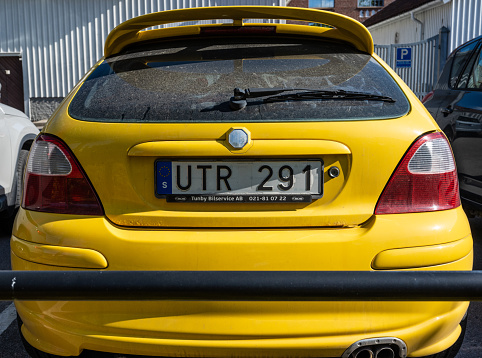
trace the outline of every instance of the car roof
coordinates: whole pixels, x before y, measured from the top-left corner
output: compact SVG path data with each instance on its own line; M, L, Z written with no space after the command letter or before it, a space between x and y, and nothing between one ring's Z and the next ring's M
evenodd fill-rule
M269 26L275 28L277 34L306 35L348 42L358 49L371 55L374 50L373 40L368 30L359 22L349 17L331 12L304 8L269 6L218 6L214 7L193 8L163 11L140 16L129 20L119 25L111 31L106 40L103 54L106 58L120 53L126 47L136 43L179 36L199 35L202 29L207 27L214 28L239 28L255 26ZM145 30L153 27L168 24L189 21L212 20L234 20L230 23L181 26L157 29ZM247 19L261 19L305 21L307 25L291 24L274 24L243 22ZM309 26L309 23L319 23L325 26Z

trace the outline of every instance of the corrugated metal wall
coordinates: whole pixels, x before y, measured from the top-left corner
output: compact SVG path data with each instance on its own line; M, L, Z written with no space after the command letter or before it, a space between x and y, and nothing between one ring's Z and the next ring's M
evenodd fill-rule
M478 36L482 35L482 0L450 0L446 2L442 1L435 2L435 7L425 10L414 10L414 16L425 24L425 39L429 38L436 35L442 26L449 28L450 32L450 37L449 52L465 42ZM395 33L399 32L399 43L410 43L420 41L420 25L412 20L409 13L382 23L368 27L377 45L389 45L395 43Z
M79 1L69 0L0 0L0 53L21 53L23 60L24 86L26 104L28 108L28 97L64 97L80 79L103 55L103 44L108 34L114 27L130 18L147 13L180 8L208 6L233 5L263 5L284 6L287 0L83 0Z
M424 23L424 39L439 35L440 27L444 26L449 29L448 53L463 43L476 37L482 35L482 0L452 0L444 1L440 0L428 4L427 9L414 10L414 17ZM369 27L376 45L376 51L382 58L387 59L392 67L395 65L393 52L396 46L395 41L395 33L399 33L398 43L405 43L407 47L416 47L421 38L420 30L422 26L411 19L410 13L408 13ZM436 79L438 71L436 67L442 67L445 62L445 57L440 53L440 63L430 63L431 55L435 54L434 49L430 48L430 53L423 53L422 57L416 58L416 50L412 69L395 69L420 98L430 90Z
M428 39L439 34L440 29L445 26L445 27L450 28L452 22L451 9L451 4L447 3L428 10L424 11L419 14L415 12L415 17L424 23L425 33L424 40ZM416 41L420 41L419 39Z
M482 35L482 0L452 0L452 13L453 25L451 29L450 51L454 49L465 42L478 36Z
M421 41L421 25L410 18L410 12L395 19L368 27L371 33L375 44L380 45L388 45L395 44L395 34L398 33L398 43L412 43ZM424 40L439 34L440 27L444 26L450 28L452 16L452 7L451 3L444 4L443 2L438 2L434 7L420 11L415 10L414 13L415 18L424 23ZM479 2L482 0L474 0Z

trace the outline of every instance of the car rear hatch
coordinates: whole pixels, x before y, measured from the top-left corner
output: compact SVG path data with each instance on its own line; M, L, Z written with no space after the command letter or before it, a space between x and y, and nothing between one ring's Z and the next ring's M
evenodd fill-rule
M107 217L116 225L148 228L185 227L350 227L366 222L372 215L379 196L401 158L414 139L425 130L415 133L409 122L416 121L405 95L389 73L370 55L347 43L318 38L284 35L290 27L285 24L274 27L255 26L254 36L247 31L231 33L222 27L205 27L221 31L200 31L200 36L144 42L129 47L99 63L58 113L67 112L60 121L52 121L45 130L64 139L84 169L100 199ZM427 131L434 125L427 120Z

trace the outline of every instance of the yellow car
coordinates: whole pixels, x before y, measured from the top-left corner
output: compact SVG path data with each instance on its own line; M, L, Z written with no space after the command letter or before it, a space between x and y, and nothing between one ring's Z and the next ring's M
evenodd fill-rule
M318 271L445 270L471 270L473 258L472 239L468 222L460 206L455 163L447 140L423 106L402 81L373 51L373 40L365 27L354 20L334 13L308 9L247 6L174 10L140 16L117 26L107 38L104 57L68 95L33 144L26 169L23 201L10 238L13 270ZM468 302L343 302L139 301L15 301L23 338L28 351L35 357L76 356L88 351L168 357L332 357L357 358L454 357L463 339ZM222 23L157 28L164 24L224 18ZM269 24L255 19L272 19Z

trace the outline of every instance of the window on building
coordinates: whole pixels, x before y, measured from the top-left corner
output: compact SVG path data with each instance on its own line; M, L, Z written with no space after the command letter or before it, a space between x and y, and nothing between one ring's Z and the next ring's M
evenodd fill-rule
M359 16L360 18L364 18L365 17L364 12L363 10L360 10Z
M334 8L334 0L309 0L309 7L312 8Z
M384 5L384 0L358 0L358 7L383 7Z

